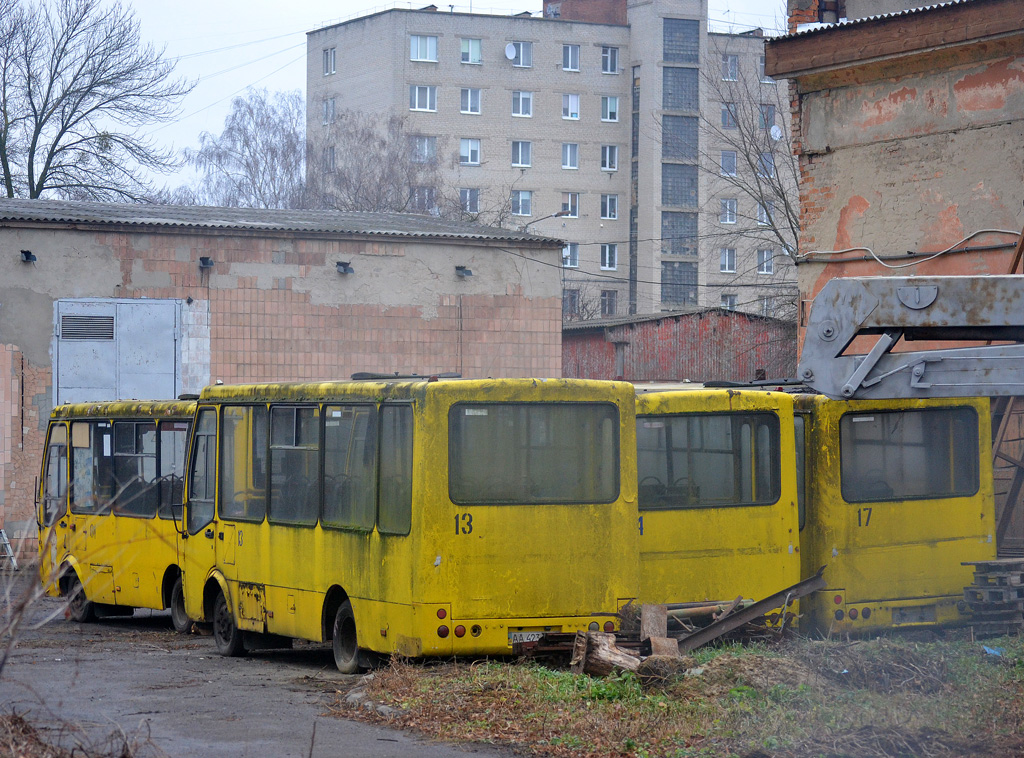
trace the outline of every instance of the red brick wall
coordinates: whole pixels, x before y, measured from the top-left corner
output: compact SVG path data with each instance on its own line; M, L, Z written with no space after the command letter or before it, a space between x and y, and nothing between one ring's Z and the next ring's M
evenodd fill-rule
M544 17L549 18L555 17L552 13L557 10L557 18L564 20L580 21L594 23L625 25L627 21L627 7L626 0L544 0Z

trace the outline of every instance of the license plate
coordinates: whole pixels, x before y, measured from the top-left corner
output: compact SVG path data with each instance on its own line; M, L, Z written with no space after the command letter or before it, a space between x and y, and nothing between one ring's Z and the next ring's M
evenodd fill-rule
M540 640L543 636L543 632L509 632L508 637L510 644L530 642L535 642Z

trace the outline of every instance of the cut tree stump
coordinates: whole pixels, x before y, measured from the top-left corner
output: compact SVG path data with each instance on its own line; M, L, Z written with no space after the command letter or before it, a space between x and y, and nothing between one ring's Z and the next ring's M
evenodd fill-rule
M592 632L585 633L580 632L577 635L574 647L571 669L574 673L585 673L595 676L606 676L616 669L636 671L641 662L639 656L617 647L615 643L616 637L614 633Z

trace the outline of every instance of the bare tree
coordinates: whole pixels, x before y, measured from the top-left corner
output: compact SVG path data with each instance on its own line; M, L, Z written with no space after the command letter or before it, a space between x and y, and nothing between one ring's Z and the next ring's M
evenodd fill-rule
M187 161L200 171L200 177L192 189L196 201L201 204L234 207L277 208L300 208L305 206L305 108L303 95L298 90L271 94L264 89L249 89L243 97L234 98L222 132L218 137L208 132L201 133L199 150L186 150Z
M152 141L137 134L141 127L168 119L194 84L172 78L174 65L163 57L163 51L141 42L138 23L131 11L118 4L105 7L97 0L57 0L53 3L0 0L0 100L3 104L0 128L0 165L6 196L38 198L50 193L66 198L139 200L151 194L150 184L139 171L164 172L180 163L170 151L158 149Z

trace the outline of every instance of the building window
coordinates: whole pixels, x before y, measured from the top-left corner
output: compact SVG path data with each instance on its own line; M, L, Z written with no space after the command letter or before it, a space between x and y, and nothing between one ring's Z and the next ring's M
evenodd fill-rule
M737 112L735 103L726 102L721 104L721 127L727 129L733 129L737 128L737 120L736 116Z
M617 291L613 290L602 290L600 295L601 317L611 317L615 315L616 311Z
M618 194L601 194L601 219L618 219L617 209L618 205Z
M769 275L774 273L774 266L773 261L774 255L772 249L766 249L764 250L757 250L757 273Z
M463 38L461 41L461 62L468 64L482 64L482 48L480 39L475 39Z
M737 152L729 150L721 150L720 167L720 174L723 176L736 176L737 172Z
M513 91L512 96L512 116L532 117L532 110L533 92Z
M619 49L616 47L602 46L602 73L611 74L618 74L618 57Z
M739 59L738 55L730 54L722 54L721 59L721 78L725 81L737 81L738 77Z
M436 112L436 86L416 85L410 85L410 110Z
M563 266L569 268L577 268L579 265L579 247L578 243L567 243L563 248L562 254L563 260Z
M735 248L721 248L720 253L720 273L736 273L736 252Z
M529 167L531 164L531 153L532 143L528 141L512 141L512 159L511 157L512 166L523 167Z
M618 162L618 146L614 145L602 145L601 150L601 170L616 171Z
M532 42L512 41L515 51L515 55L513 61L513 66L518 67L532 67Z
M576 143L562 143L562 169L578 169L578 161L579 145Z
M467 213L479 213L479 208L480 190L476 188L459 188L460 198L460 202L462 210Z
M461 112L465 114L481 114L481 89L475 88L461 88Z
M580 46L573 44L563 44L563 61L562 66L564 71L579 71L579 62Z
M414 35L410 35L410 60L417 61L437 62L437 36Z
M567 218L578 218L579 193L575 192L563 192L561 210Z
M336 152L334 146L329 146L325 148L324 155L324 168L326 172L331 173L336 170Z
M697 255L697 228L698 224L697 213L674 212L662 211L662 252L677 255Z
M336 48L323 49L323 74L328 75L336 73Z
M700 58L699 40L700 36L700 21L693 19L682 19L666 18L663 22L663 58L664 62L687 63L700 63Z
M664 115L662 119L662 157L666 159L696 161L698 154L698 140L699 122L698 117Z
M668 163L663 163L662 168L662 205L696 207L698 200L698 169L696 165Z
M759 56L758 71L759 80L763 83L775 84L775 80L770 77L765 74L766 57L764 55Z
M670 260L661 262L661 299L663 305L677 306L686 305L695 305L697 301L697 287L698 275L696 263Z
M766 317L771 316L773 311L772 304L772 298L770 297L764 296L760 298L761 309L760 309L761 315Z
M410 188L410 211L422 213L433 213L436 209L435 188L427 186L415 186Z
M619 100L618 96L602 96L602 113L601 117L602 121L614 122L618 122Z
M757 215L757 224L764 226L769 226L773 224L774 208L774 201L768 199L764 204L760 203L758 204Z
M720 213L719 222L725 224L735 224L737 220L738 200L733 198L720 200Z
M759 108L760 114L760 128L766 130L770 130L775 124L776 119L775 114L775 106L770 104L761 104Z
M435 159L436 153L436 137L426 136L414 135L410 137L410 148L411 160L416 163L427 163Z
M664 67L663 72L663 107L668 110L678 110L695 112L699 110L699 73L697 68Z
M532 215L532 191L528 190L513 190L511 196L511 211L512 215L523 216L528 216Z
M775 175L775 168L774 155L770 152L763 152L759 154L758 173L762 178L773 178Z
M617 244L613 243L601 244L601 270L615 270L617 267Z
M736 310L737 304L737 298L736 294L722 294L720 298L720 307L724 309L733 311Z
M334 122L336 115L336 98L327 98L322 101L323 107L323 124L327 125Z
M579 119L579 94L562 94L562 118L575 120Z
M480 165L480 140L471 138L462 138L460 141L460 165Z
M563 319L569 319L577 317L580 311L580 291L577 289L565 289L563 292Z

